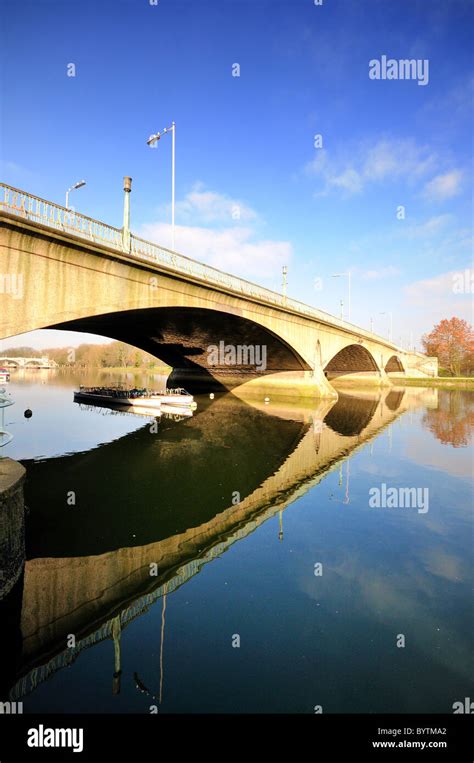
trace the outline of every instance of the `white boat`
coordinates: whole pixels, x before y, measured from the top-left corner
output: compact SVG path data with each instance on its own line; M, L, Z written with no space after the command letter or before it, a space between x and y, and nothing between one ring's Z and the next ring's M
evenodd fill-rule
M153 398L156 398L160 400L162 405L170 406L185 407L195 409L197 406L192 395L182 388L176 388L153 393Z
M134 390L128 390L113 388L87 388L81 386L78 391L74 391L74 400L78 402L103 403L109 405L124 406L138 408L157 409L161 409L161 403L159 399L145 394L139 394Z
M81 385L79 389L74 392L74 400L78 402L103 403L108 405L123 406L152 410L160 410L163 403L168 409L172 408L193 410L197 407L193 397L183 389L169 390L157 392L142 388L124 389L120 387L85 387Z
M0 384L6 383L10 381L10 373L8 369L4 368L0 368Z

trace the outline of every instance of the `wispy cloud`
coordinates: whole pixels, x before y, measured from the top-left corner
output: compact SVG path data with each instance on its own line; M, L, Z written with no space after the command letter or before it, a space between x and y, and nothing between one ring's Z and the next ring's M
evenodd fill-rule
M417 239L431 239L439 235L448 225L453 220L453 216L449 214L444 214L429 218L426 222L409 224L404 227L399 226L397 232L401 238L412 240Z
M375 269L366 271L361 274L361 278L365 280L377 280L387 278L398 275L402 272L396 267L392 266L388 266L379 269Z
M429 200L439 202L453 197L459 194L462 188L464 174L460 169L455 169L445 173L437 175L424 186L424 196Z
M449 318L455 316L472 321L472 299L470 274L468 270L451 271L440 274L434 277L414 282L404 287L404 293L408 304L416 305L426 314L432 316L432 321L438 321L443 318Z
M176 205L176 215L179 222L190 224L198 223L203 224L216 223L214 222L256 221L259 217L256 212L240 200L207 189L202 182L196 182L189 193L180 201Z
M391 179L404 178L411 184L435 169L437 164L437 155L425 146L419 146L413 139L397 139L383 138L370 145L365 142L336 153L329 152L325 149L318 149L315 158L305 166L305 173L322 179L322 186L316 195L325 195L332 190L339 190L348 196L362 192L367 186Z
M185 255L236 275L267 280L273 278L283 265L289 263L293 254L293 248L291 242L261 238L257 224L263 222L261 217L250 207L225 195L213 191L205 190L201 184L197 184L176 207L180 212L181 218L193 224L177 225L175 229L175 249ZM171 225L163 222L152 222L142 226L141 235L165 247L171 247ZM241 220L245 221L246 225L240 225L237 209Z

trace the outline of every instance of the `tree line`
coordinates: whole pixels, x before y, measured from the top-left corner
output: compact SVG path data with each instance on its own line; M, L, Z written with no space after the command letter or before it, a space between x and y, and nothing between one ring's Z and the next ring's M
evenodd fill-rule
M36 349L22 346L11 347L1 351L0 356L21 357L46 357L57 362L61 367L82 368L103 368L116 367L125 368L129 367L142 368L162 367L166 365L156 357L135 347L119 341L114 341L110 343L98 344L91 344L85 343L73 348L69 347Z

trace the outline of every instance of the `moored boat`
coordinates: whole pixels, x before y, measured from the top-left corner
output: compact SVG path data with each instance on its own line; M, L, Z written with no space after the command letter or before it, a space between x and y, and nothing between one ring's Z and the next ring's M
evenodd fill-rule
M0 368L0 383L6 383L10 381L10 373L8 369L6 368Z
M124 406L138 408L161 409L162 404L168 407L176 407L180 409L193 409L197 406L192 396L183 389L168 390L159 392L142 388L127 389L120 387L86 387L82 385L74 393L74 400L78 402L104 403L108 405Z

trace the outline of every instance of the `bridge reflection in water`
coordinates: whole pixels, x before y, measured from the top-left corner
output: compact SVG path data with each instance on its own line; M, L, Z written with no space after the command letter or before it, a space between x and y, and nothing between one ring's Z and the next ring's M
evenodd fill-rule
M2 606L9 618L8 670L2 671L8 683L0 687L0 693L15 701L24 697L56 671L74 662L83 650L109 638L115 641L115 662L110 666L114 693L120 690L120 636L125 627L160 600L165 608L166 598L200 571L207 564L276 514L280 514L279 537L284 538L283 510L346 461L347 469L338 501L349 504L348 460L354 451L368 443L417 402L426 406L426 395L437 395L433 390L390 391L341 394L336 404L326 399L311 409L294 406L246 404L228 395L202 405L194 417L182 422L167 421L154 436L147 426L116 441L85 453L27 464L30 490L25 499L30 510L27 520L27 558L22 578ZM72 489L77 491L79 506L64 508L64 497ZM70 511L77 511L80 515L72 532ZM75 647L67 646L68 634L75 634ZM241 501L234 506L232 499L238 491ZM252 457L257 442L260 458ZM163 650L164 615L163 611L161 645ZM138 688L147 690L136 677Z

